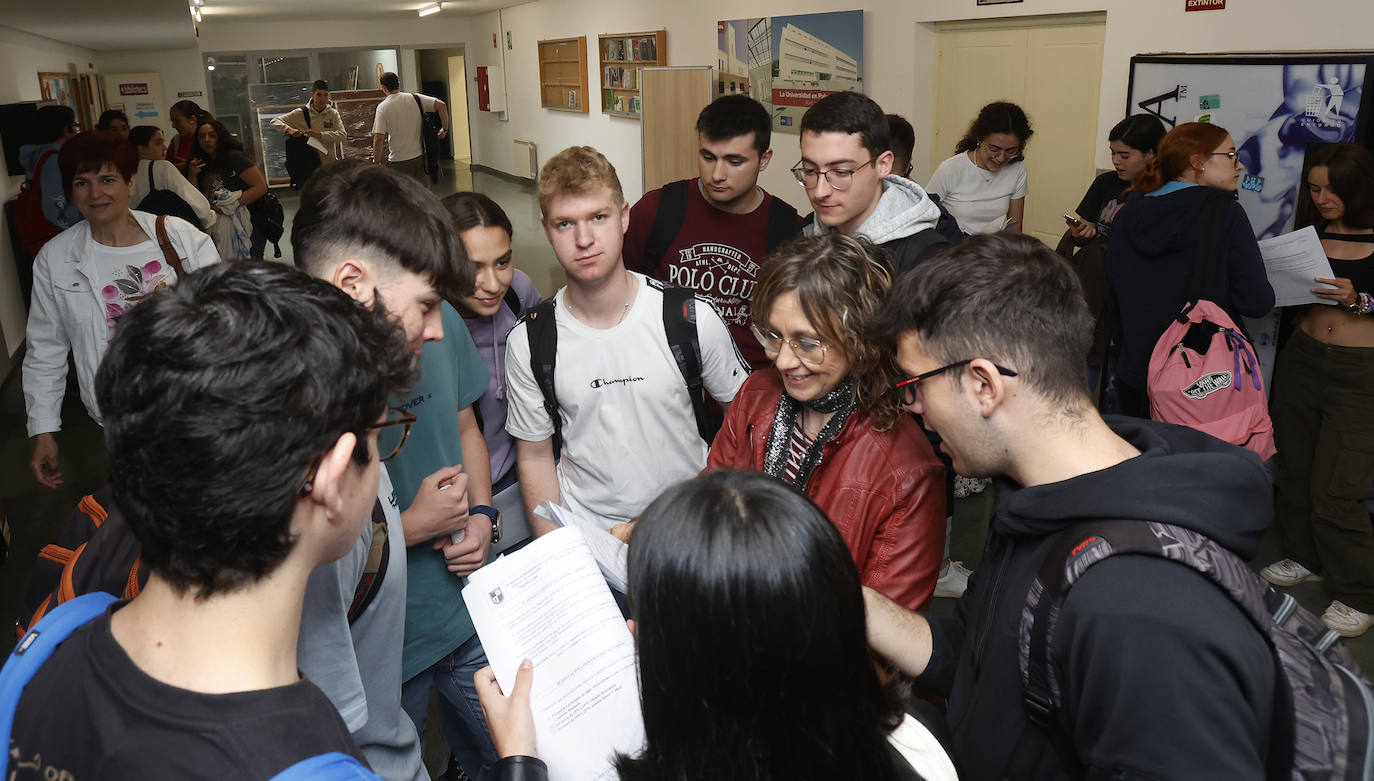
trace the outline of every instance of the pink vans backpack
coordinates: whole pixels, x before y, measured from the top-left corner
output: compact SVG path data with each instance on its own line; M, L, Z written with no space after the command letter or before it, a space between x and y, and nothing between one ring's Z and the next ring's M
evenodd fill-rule
M1219 247L1223 217L1228 198L1219 190L1206 200L1200 220L1200 235L1191 276L1189 301L1170 323L1154 347L1148 367L1148 391L1152 419L1189 426L1223 440L1247 448L1266 460L1276 453L1263 378L1253 346L1221 306L1202 297L1211 286L1210 281L1216 266L1221 262Z

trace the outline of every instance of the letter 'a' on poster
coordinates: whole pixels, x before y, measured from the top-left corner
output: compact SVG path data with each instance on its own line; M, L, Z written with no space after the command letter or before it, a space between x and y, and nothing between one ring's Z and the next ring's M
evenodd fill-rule
M644 739L634 641L581 531L573 526L553 530L518 551L507 554L470 575L462 594L498 682L505 692L512 691L520 662L527 657L534 663L531 702L538 755L547 763L551 781L586 781L617 778L611 762L617 753L637 754L643 747Z

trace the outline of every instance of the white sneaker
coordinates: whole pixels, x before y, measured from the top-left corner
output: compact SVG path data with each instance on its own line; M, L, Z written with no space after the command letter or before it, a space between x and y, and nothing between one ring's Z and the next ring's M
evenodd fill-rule
M1321 617L1324 624L1344 637L1349 638L1361 636L1374 625L1374 616L1354 609L1337 600L1331 603Z
M1284 587L1293 586L1306 581L1318 581L1322 578L1295 561L1285 558L1263 568L1260 572L1261 577L1275 585Z
M958 561L949 561L942 570L935 587L934 597L961 598L967 588L969 576L973 573Z

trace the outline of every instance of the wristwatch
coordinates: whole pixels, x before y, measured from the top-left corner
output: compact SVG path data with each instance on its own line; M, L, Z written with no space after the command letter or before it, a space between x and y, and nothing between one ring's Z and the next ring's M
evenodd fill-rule
M476 505L469 508L469 514L479 514L487 516L491 520L492 533L490 543L495 544L499 542L501 538L503 529L503 518L499 510L493 507L485 505Z

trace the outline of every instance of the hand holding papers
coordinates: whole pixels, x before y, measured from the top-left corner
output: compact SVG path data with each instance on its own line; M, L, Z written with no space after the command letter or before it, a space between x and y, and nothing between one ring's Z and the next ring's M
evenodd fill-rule
M519 664L526 658L533 660L535 673L530 697L538 755L548 764L552 781L582 781L616 777L611 762L616 752L634 753L642 748L644 738L633 640L578 527L567 527L548 533L517 552L506 555L471 574L462 594L502 691L513 692Z
M1269 281L1275 293L1275 307L1281 307L1315 303L1331 305L1336 302L1317 296L1310 291L1317 286L1316 278L1332 278L1334 274L1314 228L1309 226L1300 230L1263 240L1258 243Z

